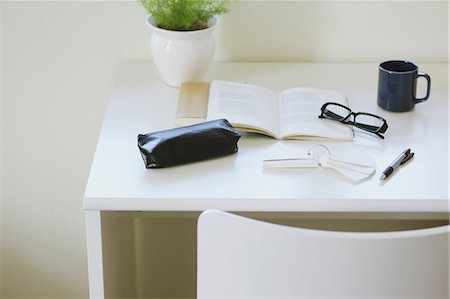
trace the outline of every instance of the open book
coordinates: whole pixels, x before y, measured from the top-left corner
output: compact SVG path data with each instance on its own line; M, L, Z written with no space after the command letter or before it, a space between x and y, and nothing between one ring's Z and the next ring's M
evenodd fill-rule
M348 106L348 99L340 93L330 91L308 88L293 88L282 91L279 95L268 89L259 86L243 83L223 81L212 81L210 85L207 115L207 120L225 118L238 130L263 134L279 139L320 139L353 140L353 127L329 120L319 119L322 105L327 102L336 102Z

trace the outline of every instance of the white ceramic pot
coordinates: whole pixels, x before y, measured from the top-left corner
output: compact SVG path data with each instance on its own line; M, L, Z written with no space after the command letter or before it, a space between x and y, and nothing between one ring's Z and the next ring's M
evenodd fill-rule
M216 15L208 21L209 27L205 29L193 31L174 31L166 30L156 27L150 15L146 21L152 32L151 41L151 51L153 60L161 75L166 84L171 86L178 87L184 82L199 80L204 74L212 59L214 53L215 45L214 37L212 33L219 23L219 19Z

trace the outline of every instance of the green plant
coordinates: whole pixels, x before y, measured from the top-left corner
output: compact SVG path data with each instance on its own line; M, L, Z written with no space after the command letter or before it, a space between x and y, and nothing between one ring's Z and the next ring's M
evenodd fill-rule
M189 31L207 28L209 19L213 16L228 12L232 0L138 0L151 15L156 26L166 30L181 31Z

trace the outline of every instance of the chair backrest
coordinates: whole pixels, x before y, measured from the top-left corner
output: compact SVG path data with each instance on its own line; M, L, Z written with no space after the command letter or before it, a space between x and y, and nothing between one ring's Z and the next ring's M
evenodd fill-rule
M203 299L220 298L334 298L449 298L449 226L405 231L387 232L340 232L316 230L291 227L268 223L214 210L208 210L201 214L198 221L198 253L197 298Z

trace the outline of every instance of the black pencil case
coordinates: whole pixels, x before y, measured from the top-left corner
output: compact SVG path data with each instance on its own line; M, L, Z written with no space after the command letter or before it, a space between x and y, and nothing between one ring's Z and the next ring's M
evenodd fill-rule
M198 124L161 131L138 135L138 146L145 164L146 168L159 168L173 166L203 160L234 153L238 151L237 142L241 135L236 131L226 119L219 119Z

